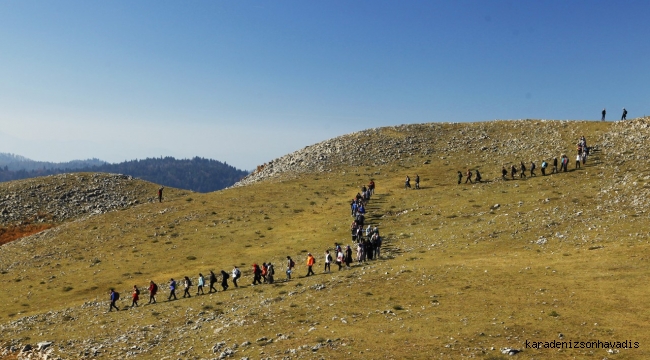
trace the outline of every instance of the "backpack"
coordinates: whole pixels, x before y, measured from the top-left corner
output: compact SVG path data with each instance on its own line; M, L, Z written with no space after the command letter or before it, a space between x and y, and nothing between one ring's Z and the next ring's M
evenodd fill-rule
M189 278L188 280L188 287L189 287L193 286L192 282Z
M137 287L135 293L137 294L135 295L140 295L140 291Z
M235 273L236 278L239 278L241 274L241 272L238 268L237 270L236 268Z
M156 292L158 291L158 285L154 283L153 287L153 291Z
M291 268L295 267L295 263L292 258L291 260L290 258L290 268Z
M274 268L273 266L269 266L268 269L268 274L272 276L274 275Z
M117 292L114 292L115 296L115 301L119 300L120 296L121 295Z
M327 262L332 262L332 258L331 254L327 254Z
M224 276L225 281L226 280L229 278L229 274L228 273L224 273L223 278Z

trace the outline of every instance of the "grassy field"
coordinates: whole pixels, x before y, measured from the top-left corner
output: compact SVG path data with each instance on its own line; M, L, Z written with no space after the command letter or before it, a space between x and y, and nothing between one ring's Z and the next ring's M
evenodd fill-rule
M648 292L642 285L648 274L650 221L624 205L598 209L613 196L600 191L615 182L617 176L608 171L609 153L605 149L596 152L583 169L558 174L525 179L501 182L499 171L504 164L541 158L531 149L510 158L468 155L462 152L430 155L416 154L380 167L337 167L328 172L307 174L208 194L181 192L167 202L143 204L133 208L60 225L30 239L8 244L0 256L2 340L32 343L49 339L65 357L211 358L220 355L211 349L220 342L237 351L233 358L328 358L346 356L357 358L511 358L498 350L504 347L524 349L517 357L542 359L579 358L639 359L649 357L648 312L643 305ZM323 253L337 243L350 244L349 200L372 178L377 184L377 195L370 201L368 221L379 227L384 239L383 258L344 270L322 275ZM114 287L123 295L119 305L126 308L131 286L146 287L150 279L164 285L169 279L230 270L237 264L245 272L239 289L165 303L166 289L161 289L159 304L108 314L108 289ZM526 341L638 341L639 349L622 349L614 355L603 349L525 349ZM294 257L299 265L293 280L272 285L251 286L251 263L272 262L281 281L286 255ZM611 124L578 123L559 140L571 155L579 133L596 144ZM480 167L485 183L456 185L456 171ZM490 136L503 138L504 143L527 132L512 133L504 121L490 126ZM304 278L307 251L317 256L317 276ZM422 190L403 190L403 178L420 174ZM620 164L619 172L634 165Z

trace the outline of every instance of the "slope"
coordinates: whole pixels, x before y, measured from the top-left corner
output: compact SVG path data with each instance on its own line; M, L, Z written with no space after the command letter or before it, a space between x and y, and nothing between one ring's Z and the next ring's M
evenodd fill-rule
M523 349L522 356L540 358L601 358L612 355L602 348L525 349L526 341L632 340L641 344L639 349L612 349L618 359L648 357L648 314L642 306L648 291L638 285L647 275L649 224L640 199L631 196L646 185L647 162L627 151L636 138L647 136L647 118L626 123L530 121L459 124L429 124L370 130L371 136L354 134L328 141L341 146L322 164L310 165L320 151L305 151L275 160L272 173L267 165L249 179L248 185L208 194L188 194L163 204L151 203L66 224L55 229L0 247L1 293L2 336L9 347L46 340L54 341L53 352L66 358L179 358L247 357L252 358L325 358L347 356L358 358L507 358L498 350L505 347ZM320 268L324 251L336 242L349 244L349 199L371 178L377 182L377 193L370 202L368 222L379 227L386 245L381 260L355 265L349 270L250 287L250 264L270 261L280 270L287 254L297 259L299 276L305 273L304 258L307 251L317 255ZM133 284L144 288L151 278L162 285L161 301L169 279L232 268L236 264L244 270L243 286L214 294L108 313L107 288L116 287L126 299ZM585 167L560 174L505 181L499 180L501 166L573 152L578 136L585 135L595 150ZM456 185L457 170L480 168L487 183ZM421 175L422 190L403 190L403 177Z

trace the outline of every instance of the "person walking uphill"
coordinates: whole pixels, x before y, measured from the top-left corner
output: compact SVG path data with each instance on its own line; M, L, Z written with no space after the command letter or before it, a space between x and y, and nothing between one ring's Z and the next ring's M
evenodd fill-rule
M253 274L254 278L252 285L261 284L262 284L261 279L261 273L262 273L260 268L255 262L252 266L253 270Z
M227 282L228 278L229 278L229 274L223 270L221 270L222 280L221 284L223 291L226 291L229 286Z
M458 180L458 184L461 184L462 180L462 178L463 176L461 171L459 171L457 172Z
M190 289L192 285L191 280L190 281L189 277L186 276L185 275L183 284L184 286L184 293L183 298L187 297L191 297L190 293Z
M287 256L287 264L286 275L286 279L289 280L291 279L291 275L295 266L295 263L290 256Z
M232 281L236 288L238 287L237 281L241 276L241 272L238 268L237 266L234 266L232 273L233 278Z
M410 182L410 178L407 174L405 181L405 189L410 188L411 188Z
M536 175L534 171L535 171L536 167L536 165L534 161L531 161L530 174L531 177L535 176L536 178Z
M119 293L117 293L114 289L110 289L110 303L109 312L111 312L114 307L117 310L115 311L119 311L119 309L116 305L116 301L119 300Z
M602 114L601 121L605 121L606 115L606 109L604 108L601 113Z
M624 108L623 107L623 111L622 115L621 120L626 120L627 112L628 111Z
M150 281L150 284L148 289L149 293L149 304L156 303L156 301L155 297L157 293L158 289L158 285L156 284L152 281Z
M197 287L197 291L196 295L198 296L200 292L200 294L204 294L204 290L203 288L205 284L205 280L203 275L200 272L199 274Z
M137 287L136 285L133 286L132 297L132 302L131 307L138 307L138 304L140 291Z
M175 293L177 284L175 280L172 277L169 284L170 292L170 293L168 297L168 302L169 300L170 302L173 295L174 300L177 300L176 294Z
M162 202L163 195L163 191L164 187L160 187L158 190L158 194L159 202Z
M217 278L215 274L212 270L210 270L210 274L209 283L210 286L209 293L215 292L217 292L216 287L215 289L214 285L217 281Z
M472 173L470 169L467 169L466 176L466 178L465 185L469 180L470 184L473 184L472 179Z
M415 181L415 189L420 189L420 178L418 174L416 174Z
M315 275L315 274L312 268L315 263L315 259L310 252L309 254L308 252L307 262L308 272L306 276Z
M324 272L331 272L331 267L332 257L329 251L330 250L326 250L325 255L325 261L324 268Z

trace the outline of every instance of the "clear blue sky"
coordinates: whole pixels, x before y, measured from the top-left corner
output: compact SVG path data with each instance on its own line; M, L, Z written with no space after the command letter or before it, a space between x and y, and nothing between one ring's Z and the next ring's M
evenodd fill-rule
M95 157L112 162L158 156L215 158L246 169L327 138L371 127L424 122L457 122L528 118L563 119L599 119L602 108L607 107L610 121L619 118L623 106L629 110L628 119L647 113L650 78L650 2L646 1L286 1L5 1L0 2L0 151L19 154L38 160L60 161Z

